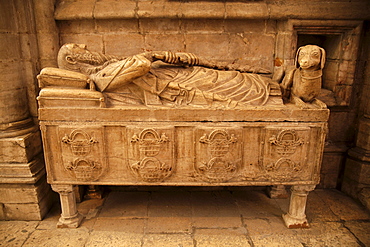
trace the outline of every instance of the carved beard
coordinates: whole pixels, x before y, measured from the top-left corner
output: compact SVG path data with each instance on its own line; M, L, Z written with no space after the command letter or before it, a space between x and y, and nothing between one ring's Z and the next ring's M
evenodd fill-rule
M73 69L80 72L84 74L90 75L94 73L96 73L108 64L111 62L108 62L114 59L114 60L118 60L123 59L115 56L107 55L95 52L90 52L90 51L87 53L79 53L73 54L73 58L78 62L77 64L73 65Z
M82 53L84 54L78 53L73 55L73 59L74 57L78 62L85 63L92 65L97 66L104 64L107 61L115 58L117 57L109 56L100 53L94 52L90 52L88 53Z

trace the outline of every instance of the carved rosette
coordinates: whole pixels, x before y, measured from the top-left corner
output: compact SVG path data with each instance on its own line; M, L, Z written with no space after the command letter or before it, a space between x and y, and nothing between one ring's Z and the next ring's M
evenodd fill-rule
M205 134L198 139L200 144L198 152L200 157L200 162L197 162L195 169L198 175L204 180L211 182L226 182L234 177L238 169L237 161L232 153L236 151L237 153L237 149L235 149L237 141L238 141L234 134L229 134L227 131L218 129L219 130L213 130L209 135Z
M277 134L273 134L268 137L267 146L265 147L264 168L268 175L270 179L274 180L283 181L296 180L296 178L306 176L302 172L306 157L304 155L303 149L306 148L305 142L303 137L299 136L294 129L282 129L284 130L279 130ZM303 133L305 133L305 130L299 130Z
M167 143L171 141L165 133L159 134L156 130L152 129L144 129L138 135L134 134L131 139L131 144L133 145L133 149L139 152L134 152L136 159L141 160L130 165L131 169L137 177L146 182L160 182L164 180L172 174L172 165L169 163L163 162L160 160L162 155L166 156L166 152L170 155L171 152L165 148Z
M95 137L90 136L86 131L78 129L74 129L69 134L65 134L61 141L65 145L62 145L62 150L65 170L73 177L77 180L86 182L89 181L94 181L99 178L103 171L103 167L97 159L98 154L97 153L98 148L94 146L98 144L98 142Z

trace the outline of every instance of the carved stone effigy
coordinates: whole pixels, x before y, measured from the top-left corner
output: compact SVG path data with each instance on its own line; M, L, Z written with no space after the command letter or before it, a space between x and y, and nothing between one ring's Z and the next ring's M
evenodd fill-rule
M265 70L246 66L238 67L206 61L188 53L155 52L122 58L89 52L84 45L69 44L62 47L58 58L59 68L45 68L38 77L41 90L38 100L40 104L39 115L45 153L48 181L61 196L62 214L58 227L77 227L81 220L76 208L72 185L156 185L179 186L240 186L293 185L289 212L283 217L288 228L308 226L305 211L307 195L319 182L320 167L329 112L323 103L316 100L315 95L317 88L311 89L305 84L303 89L295 81L298 74L304 74L307 81L307 74L319 72L302 72L307 66L287 72L281 84L261 75ZM313 55L320 62L313 62L311 67L316 68L318 63L324 63L313 48ZM315 77L313 87L319 87L322 80ZM297 56L298 64L304 63L302 54ZM309 98L305 97L304 92L310 94Z

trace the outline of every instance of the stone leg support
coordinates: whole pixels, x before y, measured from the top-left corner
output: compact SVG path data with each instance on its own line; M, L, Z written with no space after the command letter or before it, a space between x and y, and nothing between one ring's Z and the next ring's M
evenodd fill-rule
M269 186L267 192L269 197L273 199L285 199L289 197L289 196L286 190L285 185L274 185L270 187Z
M313 185L306 185L302 186L301 185L297 186L292 186L291 191L291 196L290 200L289 211L288 213L283 215L283 218L285 223L288 228L308 228L309 226L308 221L307 221L305 212L308 193L314 189L316 187Z
M76 200L74 192L73 187L72 185L52 185L52 189L57 192L59 193L60 197L62 213L58 223L57 222L57 227L60 228L77 228L80 224L83 218L82 215L79 214L77 210Z

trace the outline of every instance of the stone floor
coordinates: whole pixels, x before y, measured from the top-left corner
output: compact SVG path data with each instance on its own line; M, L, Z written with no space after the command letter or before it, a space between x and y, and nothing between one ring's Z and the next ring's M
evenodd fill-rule
M86 217L81 226L76 229L57 229L56 225L60 212L58 203L43 221L0 221L0 246L77 246L89 246L168 247L199 247L228 246L232 247L265 246L299 246L303 247L314 246L370 246L370 217L369 212L348 197L336 190L322 190L318 189L310 193L308 200L307 213L311 228L307 229L287 229L281 218L282 213L286 212L288 207L288 199L269 199L263 190L259 190L247 188L211 188L207 190L203 188L165 188L146 190L129 190L115 189L105 194L103 199L93 199L84 201L78 206L81 213Z

